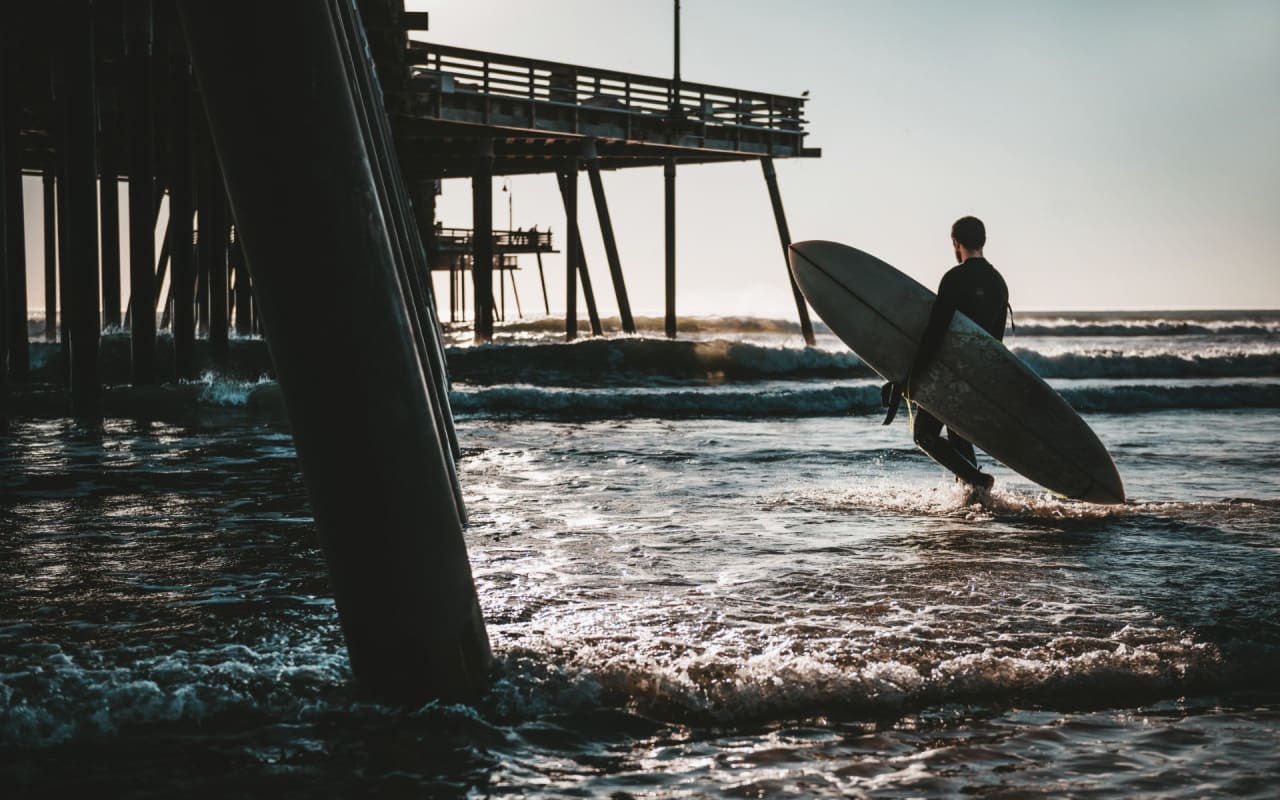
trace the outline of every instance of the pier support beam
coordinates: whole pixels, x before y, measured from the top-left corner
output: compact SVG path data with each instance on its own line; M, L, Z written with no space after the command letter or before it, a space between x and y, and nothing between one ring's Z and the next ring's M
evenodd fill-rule
M576 274L581 285L584 301L587 307L590 326L593 336L602 336L602 328L583 247L577 212L578 204L578 171L579 159L571 159L569 171L557 176L566 212L567 228L572 243L566 246L566 253L571 246L576 256L576 266L569 274ZM576 298L574 305L575 335L576 335ZM570 192L572 196L572 211L570 205Z
M577 338L577 276L580 270L581 249L577 217L578 193L578 160L574 158L568 161L565 175L558 175L566 217L566 295L565 328L566 339L571 341Z
M596 209L619 311L621 325L625 333L634 334L636 330L622 271L613 228L601 177L598 156L593 145L589 148L586 164Z
M491 140L481 140L472 179L473 209L473 258L472 269L474 304L474 338L476 342L489 342L493 335L492 273L494 259L492 209L493 148Z
M231 244L228 253L235 280L234 287L235 331L238 337L249 337L253 332L252 312L252 295L250 278L244 264L243 251L237 235L237 239Z
M201 139L205 146L200 159L198 184L199 198L199 258L202 274L207 277L208 335L211 352L215 360L224 360L229 353L228 299L228 262L227 257L229 225L227 221L226 196L212 140L206 136Z
M108 133L114 126L114 115L104 115L103 120L99 184L101 286L102 292L102 323L104 328L118 328L121 324L121 263L118 177L120 170L118 163L118 138Z
M195 326L194 298L195 282L193 247L194 184L191 125L192 113L192 93L190 67L184 51L175 45L171 50L172 62L170 96L171 126L170 202L168 231L171 266L170 294L173 306L171 324L174 346L177 378L190 379L196 378L194 352Z
M44 284L45 322L44 339L48 342L56 342L58 335L58 270L57 189L54 168L49 164L42 175L43 221L44 243Z
M9 254L6 246L8 222L8 191L7 168L11 159L9 138L6 134L8 126L8 111L6 97L14 90L11 85L12 77L8 69L8 52L7 31L0 31L0 166L5 167L5 174L0 176L0 435L7 434L9 430L9 360L6 354L9 325Z
M783 261L796 305L802 332L806 345L813 346L815 342L813 329L805 300L791 272L789 264L789 250L791 238L781 198L772 158L767 157L760 160L768 189L784 257Z
M549 301L549 297L546 284L544 268L542 257L541 249L535 249L536 260L539 274L542 293L544 300L544 313L550 317Z
M101 418L101 386L98 367L98 354L100 330L98 272L98 232L95 93L93 20L90 3L71 4L61 21L65 31L58 57L62 61L61 106L64 187L64 223L63 274L67 282L63 292L66 311L70 365L69 380L72 414L80 419L97 420Z
M491 659L444 458L444 446L435 429L429 392L412 336L409 302L397 273L391 236L342 59L330 7L299 0L272 2L179 0L183 26L257 298L259 314L279 380L330 571L354 672L364 686L382 698L409 703L473 697L485 684ZM279 85L302 86L304 91L280 93ZM343 380L334 380L334 365L343 365Z
M665 222L665 333L667 338L674 339L677 334L676 307L676 158L668 156L665 160L664 169Z
M6 233L0 237L0 248L4 248L7 254L8 332L8 364L10 377L16 380L26 380L30 369L26 268L25 218L21 166L21 140L22 104L18 81L22 78L17 73L18 61L11 41L0 42L0 69L6 72L5 85L0 93L0 102L6 105L0 112L4 121L0 126L0 134L5 137L0 165L3 174L0 178L6 184L7 207L4 213ZM4 31L0 36L6 38L16 35L16 31ZM5 351L0 348L0 358Z
M151 74L153 39L152 5L150 0L129 0L126 4L126 86L129 139L129 183L128 188L130 263L130 322L132 369L132 382L136 385L155 383L155 352L156 330L154 279L155 262L154 221L154 123Z

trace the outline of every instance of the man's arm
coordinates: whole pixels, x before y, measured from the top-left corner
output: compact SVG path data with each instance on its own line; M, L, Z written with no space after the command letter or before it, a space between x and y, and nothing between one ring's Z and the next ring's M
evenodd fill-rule
M905 379L905 388L909 391L911 378L921 373L936 353L942 339L949 327L956 308L950 296L948 276L940 283L938 295L931 308L930 317L911 367Z

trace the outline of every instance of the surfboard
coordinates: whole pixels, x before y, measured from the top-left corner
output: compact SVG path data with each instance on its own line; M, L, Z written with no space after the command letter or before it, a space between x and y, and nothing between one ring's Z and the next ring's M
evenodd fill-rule
M957 311L934 359L912 381L909 393L913 401L1007 467L1056 494L1093 503L1116 504L1125 502L1124 488L1112 458L1092 430L1068 403L1001 343L963 314ZM885 380L901 382L910 367L927 324L935 296L933 292L885 262L858 249L836 242L813 240L793 244L788 252L792 274L808 302L836 335Z

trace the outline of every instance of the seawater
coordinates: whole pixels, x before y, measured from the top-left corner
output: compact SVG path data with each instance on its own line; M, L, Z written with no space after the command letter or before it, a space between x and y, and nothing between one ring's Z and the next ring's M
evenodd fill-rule
M910 444L905 413L890 427L880 426L879 380L827 332L809 349L791 326L767 320L704 320L675 343L642 336L555 344L554 322L507 325L498 345L467 346L463 329L450 349L471 560L498 664L492 690L477 704L400 709L368 702L354 688L288 429L225 413L273 384L207 377L198 402L224 413L179 424L111 419L98 431L61 419L20 419L0 449L0 781L5 797L94 791L137 797L216 794L614 797L1273 796L1280 762L1280 313L1021 315L1009 345L1079 408L1114 455L1132 502L1111 508L1058 500L987 459L997 490L978 505Z

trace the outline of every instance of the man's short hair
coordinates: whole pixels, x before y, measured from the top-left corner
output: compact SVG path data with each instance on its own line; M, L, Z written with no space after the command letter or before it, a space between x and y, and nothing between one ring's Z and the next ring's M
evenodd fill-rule
M958 243L971 250L984 248L986 238L985 224L979 219L972 216L966 216L957 220L952 226L951 235Z

